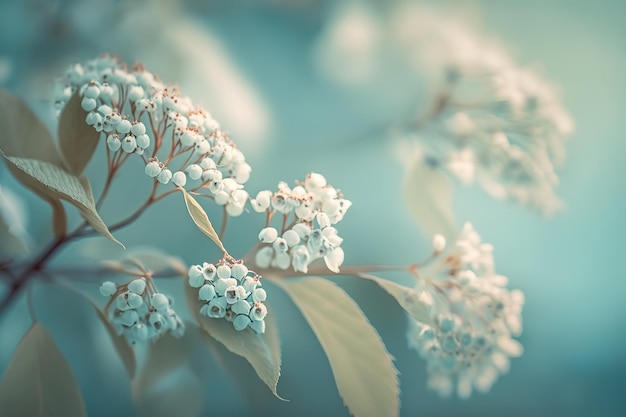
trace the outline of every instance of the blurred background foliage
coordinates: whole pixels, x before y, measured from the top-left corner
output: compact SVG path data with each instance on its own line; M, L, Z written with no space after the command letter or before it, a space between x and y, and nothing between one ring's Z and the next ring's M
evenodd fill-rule
M412 220L401 196L403 166L398 162L388 137L379 129L426 106L433 92L428 72L414 73L396 65L394 51L368 58L349 77L333 77L333 64L321 54L328 26L346 3L308 0L238 1L0 0L0 84L26 99L54 130L50 82L70 64L110 51L130 62L138 61L166 81L179 83L183 94L206 106L238 144L254 169L247 190L273 189L279 180L291 181L311 171L321 172L354 203L342 226L347 263L405 263L428 255L428 239ZM337 279L359 302L397 360L402 386L402 415L551 416L618 416L626 410L624 303L626 268L623 264L626 199L624 187L626 146L620 121L626 107L625 4L621 1L475 1L437 2L442 15L456 14L503 45L520 63L538 65L546 76L560 86L563 102L576 121L558 191L568 208L548 220L511 202L495 201L477 187L467 188L455 183L454 211L459 222L471 221L486 242L494 243L498 271L510 277L510 286L525 291L523 358L513 360L511 373L501 379L487 395L474 395L470 400L442 399L426 389L425 363L405 346L405 319L399 308L371 284L345 278ZM279 402L259 383L255 405L245 404L241 391L207 352L198 356L210 377L189 388L177 387L180 404L188 404L186 393L202 392L211 415L348 415L332 381L331 370L309 327L277 288L272 294L283 343L283 374L277 392L291 402ZM132 415L130 385L93 313L62 289L40 284L35 293L37 312L67 357L79 381L90 416ZM148 211L137 223L115 235L129 247L152 244L190 264L218 258L218 254L187 218L180 199L170 198ZM123 217L149 192L139 161L131 161L102 211L106 222ZM36 251L50 239L49 208L21 188L2 166L0 183L25 201L32 249ZM3 371L29 322L22 302L0 318L0 367ZM232 220L224 243L234 256L243 256L255 240L264 219L249 215ZM120 254L113 244L97 237L66 248L57 262L95 263L95 259ZM105 166L102 148L86 170L96 190L101 188ZM394 2L381 0L366 3L375 22ZM80 287L95 294L99 277L85 277ZM181 285L164 286L182 302ZM369 58L381 65L366 66ZM368 39L357 36L356 46Z

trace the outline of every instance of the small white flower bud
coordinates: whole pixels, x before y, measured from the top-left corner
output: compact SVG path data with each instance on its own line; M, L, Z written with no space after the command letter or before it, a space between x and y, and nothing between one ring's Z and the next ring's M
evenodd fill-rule
M129 309L130 307L128 302L129 294L132 294L128 292L125 292L120 294L116 297L116 306L119 310L124 311Z
M251 316L255 321L259 321L264 319L267 314L267 309L265 305L261 303L255 303L251 313Z
M83 97L85 98L94 99L98 98L98 97L100 93L100 89L97 84L93 83L91 83L84 89L83 93Z
M122 141L122 148L125 152L130 153L134 152L137 146L136 143L135 137L131 135L126 135Z
M165 184L169 183L172 177L172 174L170 170L168 169L164 169L158 174L157 179L160 183Z
M256 333L261 334L265 333L265 324L264 320L260 320L262 321L253 321L250 325L250 326Z
M141 307L143 304L143 300L141 296L135 293L131 292L129 292L127 301L129 307L135 309Z
M160 293L156 293L151 296L150 302L151 306L155 308L157 311L162 312L166 311L169 307L169 299L164 294Z
M442 252L445 248L446 244L446 240L444 236L440 234L436 234L433 238L433 242L432 242L435 253L438 254Z
M197 135L194 131L190 130L185 130L182 134L180 138L181 143L184 147L188 147L195 144L196 143Z
M286 242L289 247L292 247L300 243L300 237L296 231L290 229L284 232L282 237Z
M261 288L256 288L252 293L252 298L254 302L261 302L265 301L267 296L265 290Z
M307 224L303 223L298 223L293 226L291 230L295 231L299 236L302 239L306 239L310 236L311 232L311 229Z
M146 95L142 87L138 86L134 86L130 88L130 89L127 96L129 101L134 102L142 98Z
M195 153L200 155L208 153L211 148L210 144L205 140L207 139L202 138L196 142L195 149Z
M126 134L130 132L132 126L131 122L125 119L118 121L120 122L116 124L116 129L118 133L122 134ZM113 117L111 119L113 122Z
M150 145L150 136L146 134L141 134L136 137L136 143L139 148L145 149L149 147Z
M216 267L212 264L205 262L204 261L202 268L202 273L204 277L204 279L212 282L216 274Z
M215 287L217 294L223 296L226 290L230 287L236 287L238 282L234 279L229 278L227 279L219 278L215 284Z
M128 284L128 290L134 293L139 295L143 294L144 291L146 287L146 283L145 279L141 278L135 280Z
M239 314L243 314L247 315L250 311L251 307L250 303L245 300L240 300L233 304L231 308L234 313Z
M213 299L215 297L216 293L214 286L210 284L204 284L200 289L198 295L199 295L199 299L205 301L209 301Z
M217 269L217 276L222 279L227 279L231 277L231 268L226 265L219 265Z
M274 256L274 251L271 247L267 246L260 249L255 255L255 263L258 267L263 268L268 268Z
M288 245L285 239L281 237L282 238L276 238L273 243L272 246L275 251L280 254L283 253L287 252L288 248Z
M310 253L305 245L299 245L292 250L292 266L295 271L306 273L308 272L308 266L310 259Z
M260 242L267 243L272 243L276 240L278 236L278 232L275 228L271 227L268 227L261 230L258 237Z
M95 110L97 106L97 103L95 99L84 97L81 102L81 106L85 111L89 112Z
M284 253L277 253L271 263L271 265L280 269L285 270L289 268L290 262L290 257L288 253L286 252L282 252Z
M103 121L102 117L99 113L92 111L87 114L87 115L85 119L86 124L91 125L89 126L94 126L100 123Z
M220 297L212 299L208 305L208 308L206 313L208 317L215 318L221 318L225 317L226 310L227 304L225 297Z
M192 265L188 271L188 281L189 285L193 288L200 288L204 283L205 279L200 265Z
M216 204L221 206L225 205L229 202L230 196L226 191L223 190L219 191L215 194L215 198L214 200Z
M321 229L323 229L331 224L329 216L326 213L322 212L318 212L316 216L316 220L319 225Z
M132 344L136 344L138 342L145 342L148 338L149 334L147 326L141 323L139 323L133 327L132 337L131 342Z
M175 173L174 173L172 178L172 182L176 185L181 187L185 187L187 179L185 174L183 171L179 171Z
M251 321L249 317L244 315L238 315L233 321L233 325L236 331L241 331L243 330L251 324Z
M100 91L99 98L103 100L108 100L110 99L114 92L112 87L107 83L103 83L100 88Z
M117 288L116 284L110 281L107 281L102 283L99 289L100 293L104 296L108 297L113 295L117 290Z
M233 304L239 301L239 292L237 291L237 287L233 285L233 286L228 287L224 293L224 297L226 297L226 302L229 304Z
M157 161L152 161L147 164L146 165L145 170L145 174L152 178L157 177L160 173L162 171L162 167L160 165Z
M138 322L139 318L138 313L134 310L127 310L120 316L120 320L123 325L127 327L129 327L133 326Z
M159 331L165 326L165 322L164 318L161 314L157 312L154 312L150 314L149 318L149 322L152 327L156 330Z
M187 172L192 180L198 180L202 175L202 169L199 165L195 164L190 164L186 169Z
M240 280L245 276L248 274L248 268L243 264L235 264L231 269L231 276L236 279Z
M130 132L134 135L137 136L142 135L146 133L146 129L145 125L141 122L137 122L131 126Z

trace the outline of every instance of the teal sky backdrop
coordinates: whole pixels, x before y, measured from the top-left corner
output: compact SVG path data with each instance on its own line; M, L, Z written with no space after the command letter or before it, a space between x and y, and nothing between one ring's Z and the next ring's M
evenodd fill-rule
M470 400L440 399L426 388L425 364L405 346L403 313L373 287L349 278L338 279L354 296L383 337L401 373L403 416L621 416L626 410L626 326L625 212L626 144L622 123L626 109L626 4L621 1L484 1L452 3L472 6L483 30L506 46L520 64L538 64L547 78L559 86L577 128L568 143L566 164L558 171L561 182L558 192L567 205L566 210L547 219L514 204L493 200L478 187L455 186L454 210L459 224L470 220L486 242L494 243L497 270L510 278L510 286L526 292L523 341L525 353L486 395L474 394ZM186 7L200 25L208 27L255 92L270 126L257 136L250 134L240 145L253 169L247 190L273 189L279 180L293 181L311 171L321 172L354 203L341 226L347 263L405 263L428 255L428 243L404 207L401 192L403 168L397 161L390 142L374 135L380 124L406 113L416 98L402 89L402 78L363 88L335 85L314 70L310 51L330 2L318 7L278 7L279 3L237 6L218 0L204 6L191 2ZM278 307L283 345L283 375L278 388L289 404L264 398L262 412L240 404L237 389L218 368L206 389L219 389L214 415L348 415L334 386L331 371L310 329L277 288L271 288ZM56 290L41 286L36 293L40 313L76 372L91 416L117 414L130 406L129 386L119 383L121 370L98 331L84 332L94 317L79 317L63 296L53 301ZM39 86L51 77L45 66L62 69L66 64L98 54L104 42L89 38L65 38L45 51L34 13L23 11L14 3L0 0L0 55L12 62L12 71L4 85L27 98L42 116L48 116ZM151 242L191 264L218 255L186 219L180 199L170 198L131 227L115 235L130 247ZM105 220L119 218L130 209L130 201L147 182L138 163L126 169L127 179L105 206ZM4 369L29 320L21 304L0 319L0 370ZM253 242L264 220L250 215L232 220L225 243L237 255L243 255ZM37 244L48 237L48 209L24 192ZM112 253L116 250L106 242L79 244L63 253L58 262L72 262L74 251ZM118 39L113 46L128 60L143 60L142 39L130 39L126 45ZM237 99L228 111L220 110L220 98L198 97L183 88L183 93L206 104L220 121L237 109ZM96 189L101 185L104 159L101 151L87 169ZM154 73L172 70L152 56ZM420 101L427 88L408 79ZM0 180L16 190L17 186L1 168ZM20 16L26 24L8 21L7 16ZM237 142L237 126L228 126ZM181 292L173 285L169 288L175 295ZM82 287L95 293L96 285Z

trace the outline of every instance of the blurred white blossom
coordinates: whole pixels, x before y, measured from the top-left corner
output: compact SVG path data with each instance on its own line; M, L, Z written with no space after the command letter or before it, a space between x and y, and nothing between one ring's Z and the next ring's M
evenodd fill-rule
M513 338L522 333L521 312L525 297L521 291L507 289L508 278L496 273L492 254L493 246L482 242L472 226L468 223L456 241L448 249L442 250L445 244L442 237L436 237L433 242L435 251L434 256L427 264L419 267L416 274L418 283L415 289L415 297L427 305L430 315L428 323L411 320L407 335L410 345L427 361L428 377L428 386L442 395L449 395L455 389L460 397L469 397L473 389L483 392L488 391L500 375L508 371L510 358L520 356L523 351L521 344Z

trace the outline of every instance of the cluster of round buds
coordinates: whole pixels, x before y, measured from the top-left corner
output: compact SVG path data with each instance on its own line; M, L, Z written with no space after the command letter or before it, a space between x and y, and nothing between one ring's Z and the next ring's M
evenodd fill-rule
M572 123L569 116L561 106L552 87L534 73L526 69L510 67L494 69L491 83L486 88L485 105L476 107L472 105L455 107L458 111L451 112L443 117L443 131L449 140L447 144L438 143L436 147L425 146L429 155L465 183L470 183L477 179L490 194L497 198L509 198L548 214L558 209L560 204L553 189L559 184L555 169L563 160L565 139L572 132Z
M82 108L87 112L86 123L105 135L108 148L111 152L122 152L143 155L146 150L151 149L149 158L144 158L146 174L164 184L171 182L175 185L183 187L189 183L195 189L204 188L210 191L218 204L225 205L229 215L239 216L248 197L242 186L250 177L251 169L244 156L208 112L194 105L189 98L180 96L177 87L163 84L156 76L137 63L131 69L124 63L110 56L104 56L87 62L85 65L77 64L71 66L55 85L55 106L60 112L75 92L80 95ZM170 166L177 160L183 161L177 169L170 169L157 159L161 149L168 154L160 155Z
M182 337L185 327L181 319L172 308L172 303L169 297L157 291L152 281L144 278L138 278L126 284L118 285L110 281L104 282L100 288L100 293L106 297L111 297L106 309L109 313L109 317L117 333L124 336L130 344L135 344L156 339L168 330L174 337Z
M573 124L555 88L535 71L519 66L498 44L474 31L457 18L443 15L435 9L412 4L402 4L390 16L396 29L393 34L412 65L417 62L416 69L420 71L433 65L432 71L443 77L442 95L436 103L439 107L434 114L433 123L415 132L419 145L431 160L437 161L439 167L450 172L466 183L477 181L494 197L511 199L547 214L559 208L560 202L554 191L558 181L554 171L563 159L566 139L572 132Z
M412 320L408 333L409 344L427 361L428 376L428 386L443 395L449 395L456 388L458 395L465 398L470 396L473 388L486 393L501 374L508 371L510 358L522 355L523 347L513 337L522 334L521 315L524 298L522 291L506 289L508 278L495 274L491 245L481 243L480 238L470 224L466 224L461 235L452 247L444 249L445 242L440 236L434 240L435 256L431 263L419 269L418 286L410 292L429 308L430 317L428 323Z
M296 271L307 273L310 264L317 259L323 258L327 267L337 273L344 259L344 252L340 246L343 240L338 234L334 225L342 220L345 213L352 204L338 190L328 184L322 175L315 173L309 173L304 180L291 189L285 182L279 183L277 192L262 191L250 202L256 212L266 212L271 216L281 212L283 224L281 233L274 227L265 227L259 234L259 240L264 244L255 255L255 264L261 268L274 267L287 270L290 266Z
M198 297L203 303L199 311L201 315L218 319L225 319L230 322L237 331L241 331L249 327L257 333L265 333L265 323L264 319L267 314L267 309L264 303L266 299L266 291L261 287L260 276L249 270L242 262L229 258L224 258L216 265L206 262L201 265L194 265L189 268L188 275L188 284L193 288L198 288Z

